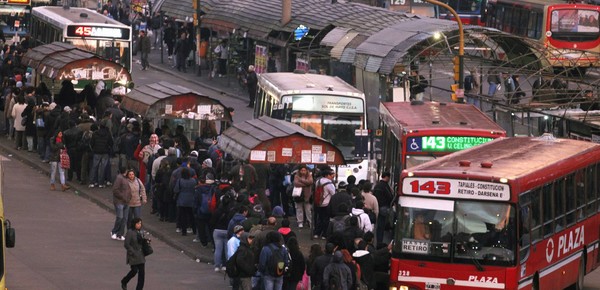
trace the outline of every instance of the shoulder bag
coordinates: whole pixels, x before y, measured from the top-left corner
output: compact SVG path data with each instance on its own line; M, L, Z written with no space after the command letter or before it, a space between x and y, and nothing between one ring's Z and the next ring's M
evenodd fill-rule
M151 245L151 240L145 237L143 237L142 240L142 251L145 257L146 256L150 255L153 253L153 249Z

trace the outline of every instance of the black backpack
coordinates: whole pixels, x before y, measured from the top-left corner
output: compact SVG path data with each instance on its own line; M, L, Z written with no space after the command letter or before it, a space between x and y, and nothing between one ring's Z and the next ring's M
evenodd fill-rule
M471 75L467 75L464 80L464 89L467 90L472 90L473 88L473 76Z
M338 269L334 269L336 270L331 271L328 280L329 288L327 289L332 290L345 290L343 289L342 288L341 281L342 279L340 271Z
M272 273L274 277L279 277L283 276L286 272L286 267L284 258L285 258L283 253L282 248L279 248L270 244L268 247L270 248L272 253L268 261L267 266L269 268Z
M226 273L230 278L234 278L239 276L239 270L238 270L236 261L238 252L237 250L226 262L225 267L226 265Z

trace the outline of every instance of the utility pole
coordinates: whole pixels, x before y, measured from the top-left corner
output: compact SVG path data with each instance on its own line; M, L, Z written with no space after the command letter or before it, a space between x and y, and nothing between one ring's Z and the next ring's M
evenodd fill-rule
M194 18L194 24L196 31L196 54L198 70L197 73L198 76L201 76L201 60L200 56L201 40L201 35L200 24L201 12L200 1L202 0L193 0L193 4L194 12L193 16Z
M440 6L448 10L454 17L458 25L459 35L459 48L457 64L458 68L458 72L455 72L455 80L458 84L458 88L462 93L457 94L459 95L458 102L464 102L464 33L462 21L456 11L446 4L436 0L422 0L435 5Z

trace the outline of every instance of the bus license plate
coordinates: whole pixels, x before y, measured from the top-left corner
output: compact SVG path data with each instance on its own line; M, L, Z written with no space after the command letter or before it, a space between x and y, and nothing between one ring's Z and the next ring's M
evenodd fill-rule
M439 283L437 283L427 282L425 286L425 289L428 290L440 290L441 288Z

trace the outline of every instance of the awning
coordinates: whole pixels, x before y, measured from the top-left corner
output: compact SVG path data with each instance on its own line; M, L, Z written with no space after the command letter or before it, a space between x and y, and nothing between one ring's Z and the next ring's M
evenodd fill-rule
M125 109L149 119L184 119L207 120L230 121L231 117L230 113L224 105L218 100L214 99L185 87L163 81L135 88L122 98L122 108Z
M248 161L252 163L304 164L319 164L342 165L345 161L340 150L329 142L293 123L267 117L236 123L222 134L219 140L219 147L224 151L230 154L235 158Z
M29 67L33 68L36 72L51 79L62 80L92 80L113 81L125 84L131 81L131 77L126 68L119 64L102 58L90 52L79 49L72 45L58 42L55 42L50 44L39 46L28 51L22 59L22 63Z

